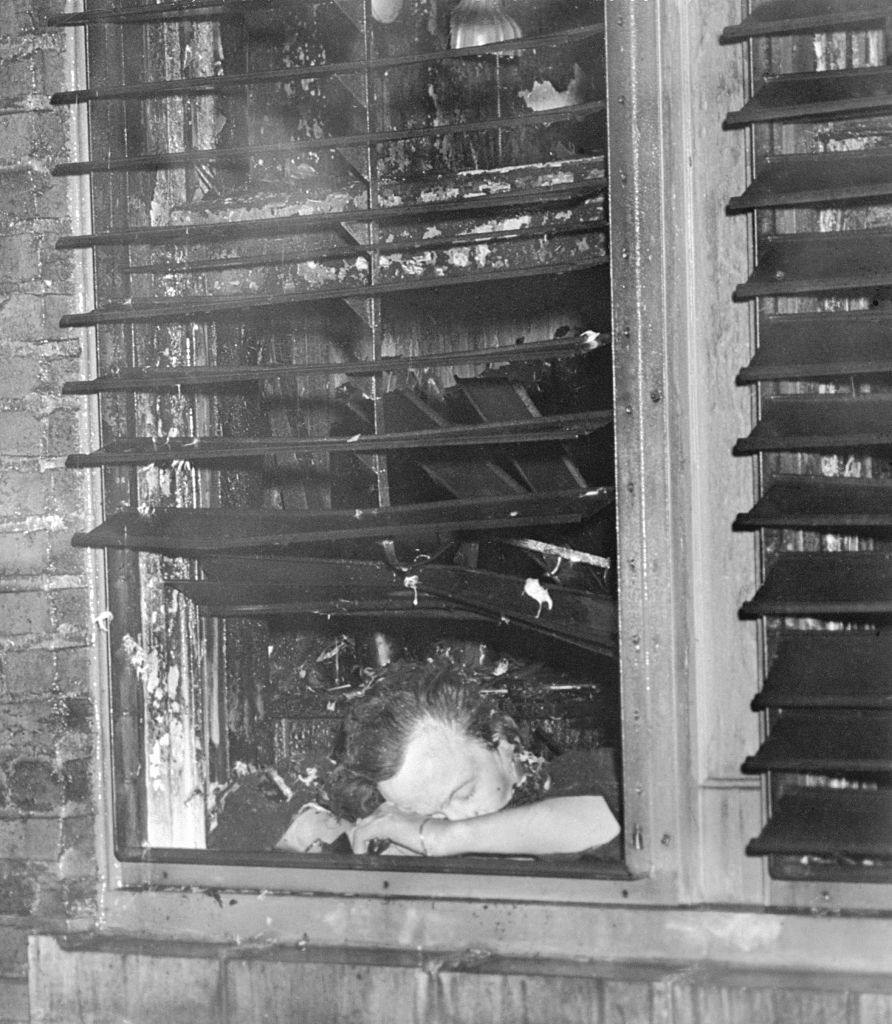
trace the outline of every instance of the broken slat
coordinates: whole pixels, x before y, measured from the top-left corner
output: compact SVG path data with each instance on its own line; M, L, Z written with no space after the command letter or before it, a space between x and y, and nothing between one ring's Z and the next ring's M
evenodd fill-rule
M766 451L844 451L863 448L883 448L892 444L892 394L863 394L856 397L837 395L792 395L772 396L763 401L760 419L748 437L739 439L734 448L735 454L750 454Z
M727 207L731 212L810 204L836 203L851 200L892 196L892 149L869 149L854 152L802 153L770 156L765 159L755 179L742 195L731 199Z
M419 573L420 585L425 593L446 599L480 612L495 615L507 624L518 624L561 639L600 649L609 656L616 656L617 634L616 602L606 595L553 586L546 589L547 599L540 605L536 588L529 589L527 581L495 573L450 566L429 565Z
M803 773L851 774L867 772L886 772L892 770L892 711L833 710L822 709L818 711L787 710L780 714L771 727L769 735L756 754L746 758L741 770L749 774L777 771Z
M428 476L456 498L468 498L480 495L507 495L524 492L524 487L503 469L481 454L469 459L463 453L461 458L429 454L415 458L418 464ZM411 391L402 389L389 392L381 397L386 430L416 436L435 430L457 429L448 427L448 421L437 413L428 403Z
M754 598L743 605L741 613L747 616L820 616L840 617L887 616L892 613L892 553L880 551L859 551L855 552L785 552L780 555Z
M51 105L68 105L87 102L126 99L150 99L172 95L185 96L227 92L253 85L265 85L327 76L385 71L393 68L423 63L427 64L480 54L527 51L552 46L569 45L604 33L603 23L594 23L564 31L464 48L422 53L397 54L364 60L279 68L248 73L163 79L127 84L72 90L54 93L50 98ZM97 14L114 13L116 17L126 18L132 12L96 12ZM62 15L61 19L79 19L85 15ZM153 13L161 8L142 8ZM80 24L84 22L66 21L65 24ZM57 24L52 17L48 24Z
M452 426L420 431L409 435L397 433L356 435L352 438L176 438L167 440L139 437L119 440L91 453L70 455L66 461L67 468L85 468L118 465L147 465L160 462L183 461L207 463L236 461L283 453L300 453L311 454L320 452L354 454L429 448L473 448L486 445L498 446L578 439L610 425L613 415L605 410L544 417L540 420L477 426Z
M536 207L590 198L606 190L606 178L602 178L532 189L516 189L509 192L471 196L459 199L404 203L399 205L368 208L355 208L312 214L291 214L286 216L175 225L140 226L121 231L59 237L55 247L61 250L123 245L179 245L221 243L250 238L277 238L326 227L337 229L345 223L380 224L448 215L503 209Z
M62 328L99 326L109 324L168 323L215 320L222 317L244 319L265 311L279 310L301 304L336 300L364 299L391 294L462 286L495 281L559 275L603 265L609 262L605 244L604 252L561 263L557 262L510 269L487 269L463 272L453 277L416 279L366 286L309 287L306 291L258 295L251 293L223 297L207 296L190 296L179 299L104 307L84 313L66 315L59 320Z
M734 298L740 301L759 297L821 293L855 289L866 292L882 287L892 286L892 232L884 228L867 230L770 235L760 248L758 262L750 278L735 289Z
M151 509L144 514L134 509L118 512L88 533L76 533L71 541L75 546L140 550L186 557L212 552L247 550L261 547L373 538L405 538L434 534L446 540L459 532L524 529L535 525L579 522L602 511L613 503L613 488L603 487L583 491L515 495L504 498L485 497L382 508L350 509L301 513L262 509L238 510L204 509Z
M829 71L800 73L766 77L765 82L744 107L726 115L725 126L730 128L775 121L816 120L853 117L864 115L876 115L892 110L892 67L882 66Z
M736 382L745 384L768 380L823 378L892 372L892 315L871 310L808 314L767 314L760 319L759 346L748 366L740 370Z
M828 32L839 32L845 29L882 24L890 15L887 0L772 0L755 9L738 24L725 28L720 37L720 42L727 44L762 36Z
M261 158L291 157L301 153L375 146L380 144L483 131L506 131L581 119L605 112L605 101L595 100L569 106L525 113L508 117L495 117L462 122L324 137L307 141L296 140L287 144L270 144L240 147L148 153L132 156L72 162L55 165L51 170L52 176L63 177L98 173L145 172L180 169L220 162L239 165Z
M892 709L892 639L884 633L861 631L832 631L810 630L789 633L785 635L762 689L752 702L753 710L773 708L837 708Z
M838 789L814 787L794 790L782 798L759 837L750 842L746 852L751 855L808 855L867 859L892 857L892 793L888 790Z
M274 9L277 0L228 0L224 3L196 3L191 0L169 0L169 2L133 7L124 10L111 8L50 15L46 19L50 27L77 27L107 24L140 24L152 22L170 22L204 20L241 19L254 8Z
M248 385L275 378L345 375L368 376L412 369L466 363L520 362L569 357L611 345L610 334L590 332L586 335L512 345L422 354L415 356L388 356L375 360L293 365L271 365L145 368L128 369L89 380L68 381L63 384L62 393L68 395L87 395L122 391L149 392L166 390L209 389Z
M892 480L845 477L828 477L790 474L775 477L764 494L749 512L738 514L734 528L741 529L778 528L844 532L892 529Z
M541 416L522 384L498 377L478 377L465 379L456 378L456 385L449 394L463 398L464 409L473 417L470 422L490 423L537 418ZM530 490L538 491L586 486L586 482L573 462L563 452L522 453L511 456L511 465L524 481Z

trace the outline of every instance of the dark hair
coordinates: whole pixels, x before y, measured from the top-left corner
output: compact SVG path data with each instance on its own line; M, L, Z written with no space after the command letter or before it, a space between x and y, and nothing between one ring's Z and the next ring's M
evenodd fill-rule
M339 817L354 819L366 816L383 802L376 784L394 776L402 765L408 745L418 725L430 720L448 724L494 748L502 738L519 745L519 735L514 721L485 698L477 681L462 674L453 663L433 662L395 662L385 668L375 679L364 694L353 701L346 715L342 740L343 753L327 784L330 807Z

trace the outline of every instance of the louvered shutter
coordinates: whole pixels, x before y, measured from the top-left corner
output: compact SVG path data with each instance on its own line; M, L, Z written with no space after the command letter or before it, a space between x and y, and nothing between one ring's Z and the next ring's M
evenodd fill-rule
M106 519L73 542L107 551L116 619L110 624L113 651L143 628L139 607L152 580L189 598L185 608L163 605L184 639L225 618L231 640L240 621L258 617L312 628L384 628L396 622L440 623L444 634L482 628L599 658L615 678L616 606L604 585L551 585L549 616L516 573L474 562L482 538L537 538L561 551L569 536L573 548L608 553L613 532L612 419L601 5L568 3L560 30L533 16L521 39L454 50L443 35L445 7L421 50L408 47L399 27L374 20L372 3L287 4L276 0L122 3L50 19L88 34L91 75L87 87L53 95L53 104L89 106L91 153L53 169L57 176L91 176L94 219L92 231L59 239L59 248L94 253L96 306L64 317L62 327L96 329L98 374L66 385L65 394L100 396L102 447L69 456L68 466L103 470ZM126 680L116 684L113 710L119 735L118 794L121 845L145 828L137 751L141 708ZM446 370L456 373L447 403L408 385ZM564 90L536 80L548 63L565 70ZM409 116L401 92L419 91L425 104ZM498 316L533 325L507 337ZM455 342L447 319L429 327L443 309L455 310ZM573 386L561 392L562 374L570 366Z
M738 516L736 528L761 531L765 581L741 612L764 620L769 669L753 708L766 713L766 741L743 765L744 772L770 773L772 805L768 824L748 846L749 854L769 856L773 876L791 879L887 881L892 877L892 633L892 477L888 461L892 442L892 115L892 70L885 60L890 41L890 5L866 0L777 0L757 6L744 21L724 31L724 43L749 40L756 79L752 97L742 109L728 114L726 127L752 129L755 175L744 194L729 201L730 212L754 211L757 241L755 267L734 298L756 303L759 346L738 382L757 388L759 415L751 434L737 443L736 454L759 456L763 493L753 509Z

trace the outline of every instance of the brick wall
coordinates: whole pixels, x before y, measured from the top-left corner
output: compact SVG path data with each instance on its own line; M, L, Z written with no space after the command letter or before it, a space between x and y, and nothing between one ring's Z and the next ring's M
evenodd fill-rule
M80 340L57 329L60 315L75 305L75 264L54 249L57 235L71 231L67 181L50 177L49 167L68 152L68 113L49 107L48 95L65 86L65 34L45 27L47 13L62 6L61 0L2 0L0 7L0 1023L27 1021L26 931L92 911L96 888L90 781L92 709L89 693L92 641L85 559L69 545L71 533L84 525L87 478L63 468L65 452L81 447L82 411L79 401L60 397L61 381L80 374Z

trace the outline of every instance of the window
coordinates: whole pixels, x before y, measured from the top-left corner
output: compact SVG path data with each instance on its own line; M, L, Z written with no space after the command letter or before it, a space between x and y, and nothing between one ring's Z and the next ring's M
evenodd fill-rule
M892 567L890 548L890 329L892 153L889 149L892 73L886 64L889 5L865 2L840 5L769 2L724 34L727 43L752 37L754 71L767 76L746 106L728 116L728 127L752 126L756 176L745 193L731 201L731 211L755 211L758 257L751 278L738 288L737 298L757 302L759 346L739 382L759 388L759 418L751 434L738 442L737 453L761 458L762 493L757 505L737 518L738 528L761 531L765 578L742 612L763 619L768 673L753 706L768 717L766 741L743 765L746 772L771 774L771 818L748 852L767 857L776 879L888 883L892 861L892 820L889 626Z
M536 755L589 752L619 780L620 713L617 650L611 313L606 191L605 68L600 4L557 2L509 14L490 13L508 39L498 44L460 38L461 11L430 3L364 7L339 0L305 9L271 3L88 5L86 13L56 20L87 30L90 83L54 102L90 105L90 155L55 172L92 176L93 230L60 243L95 253L96 306L66 318L65 326L96 329L98 376L67 391L99 395L103 446L68 461L102 470L106 520L76 542L104 550L108 559L116 850L123 862L282 863L319 870L320 858L268 853L298 805L312 797L336 744L344 700L375 666L399 653L419 660L435 652L485 676L486 687L514 715ZM479 871L554 875L626 874L626 867L585 861L475 864ZM332 854L323 867L356 870L356 859ZM630 847L643 847L642 829L631 829Z

